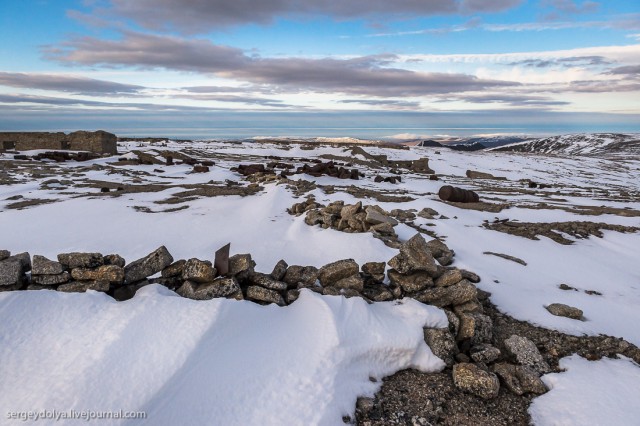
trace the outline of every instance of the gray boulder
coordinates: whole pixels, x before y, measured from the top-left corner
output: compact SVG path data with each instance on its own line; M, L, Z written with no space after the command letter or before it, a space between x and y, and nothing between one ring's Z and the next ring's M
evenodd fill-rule
M435 286L440 287L445 287L453 285L459 282L463 279L462 273L458 269L446 270L440 277L438 277L434 282Z
M109 291L110 286L108 281L73 281L68 283L62 284L57 287L57 290L63 292L85 292L88 290L92 290L96 291L105 292Z
M494 374L484 370L474 364L466 363L462 363L453 365L453 379L455 386L464 391L485 399L491 399L497 397L499 392L500 384L498 377Z
M318 279L323 286L329 286L342 279L358 274L359 270L359 265L352 259L344 259L326 265L319 269L318 274Z
M493 362L499 358L501 354L499 349L489 344L479 344L471 347L470 354L471 358L474 362L487 364Z
M401 287L406 292L411 293L422 290L428 287L432 287L434 283L433 280L429 274L421 271L407 274L402 274L394 269L388 270L388 276L391 283Z
M342 289L348 289L355 290L360 293L364 287L364 281L362 277L358 274L345 278L337 281L331 284L331 287Z
M538 374L548 373L551 370L549 366L542 356L535 344L527 338L516 335L513 335L505 340L504 343L505 348L509 354L513 356L518 363L531 368Z
M33 255L32 271L32 275L55 275L62 274L64 271L62 264L58 262L50 260L43 256L37 255Z
M384 281L384 276L386 265L384 262L367 262L361 266L361 271L366 275L371 276L374 280L379 281Z
M104 264L104 258L102 254L98 253L89 253L74 252L70 253L62 253L57 256L58 260L66 269L83 268L95 268Z
M249 280L252 284L260 286L269 289L279 291L283 291L287 289L288 285L284 282L273 279L270 275L255 272L249 276Z
M246 291L246 298L250 300L255 301L269 303L274 303L280 306L285 306L286 304L282 296L276 291L268 289L258 286L249 286Z
M71 271L71 276L74 280L83 281L87 280L98 281L104 281L116 284L122 284L125 277L124 269L116 265L103 265L95 269L76 268Z
M513 393L519 396L526 393L543 394L547 392L547 388L538 375L533 369L523 366L518 366L506 363L494 364L493 369L507 388Z
M299 283L306 287L314 285L318 277L319 270L312 266L305 266L293 265L289 266L282 280L290 287L288 288L296 287Z
M340 214L341 218L347 221L352 218L355 214L359 213L362 208L362 202L359 202L353 205L347 205L341 208Z
M552 315L564 317L577 320L582 320L583 316L583 311L577 308L573 307L563 304L558 303L554 303L546 306L547 311L549 311Z
M111 254L103 256L103 260L105 265L113 265L118 266L122 268L124 268L126 262L124 258L117 254Z
M183 280L192 281L198 283L212 282L215 278L217 270L210 263L194 258L187 260L183 268L182 276Z
M220 277L211 282L199 284L192 281L185 281L181 287L176 292L183 297L195 300L209 300L214 298L227 297L232 297L240 291L240 287L237 281L234 277Z
M63 273L55 275L32 275L32 283L43 286L49 286L62 284L70 281L71 277L68 272L64 271Z
M157 249L146 256L140 259L134 261L125 266L124 270L126 283L132 283L145 279L148 277L160 272L173 262L173 258L164 245Z
M274 267L270 275L273 279L278 281L282 281L286 274L288 266L287 262L283 260L280 260Z
M424 271L428 273L433 277L437 277L441 274L438 266L424 239L421 234L417 234L400 246L400 253L389 261L388 265L399 272L404 274L417 271Z
M0 261L0 286L18 286L22 284L25 279L24 275L23 266L20 260L10 258Z
M256 264L252 259L250 254L237 254L229 257L229 270L228 275L234 276L240 274L244 275L252 272Z
M434 354L445 362L448 367L452 366L455 362L455 357L458 352L458 348L454 338L448 328L437 329L435 328L424 328L424 340Z
M493 322L489 316L479 313L463 313L459 315L460 321L460 326L457 339L459 341L469 340L472 345L477 344L491 342L493 335Z
M186 264L186 260L182 259L172 263L161 271L161 276L164 278L177 277L181 277L184 270Z
M428 288L411 297L423 303L430 304L438 307L442 307L452 305L460 305L474 299L477 293L475 286L466 280L463 280L457 284L447 287L440 287Z
M399 222L393 218L388 216L384 214L379 210L373 207L374 206L370 206L365 209L366 216L365 217L365 222L372 225L376 225L385 223L395 227Z
M0 250L0 261L4 260L10 257L11 254L10 251L6 250Z

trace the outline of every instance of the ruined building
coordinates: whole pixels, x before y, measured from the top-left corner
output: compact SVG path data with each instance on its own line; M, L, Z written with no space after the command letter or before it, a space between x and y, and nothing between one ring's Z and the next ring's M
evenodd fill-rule
M5 150L14 149L20 151L41 149L52 150L61 150L88 151L101 154L109 154L113 155L117 154L117 138L114 134L103 131L90 132L86 131L78 131L68 134L61 132L0 132L0 150Z

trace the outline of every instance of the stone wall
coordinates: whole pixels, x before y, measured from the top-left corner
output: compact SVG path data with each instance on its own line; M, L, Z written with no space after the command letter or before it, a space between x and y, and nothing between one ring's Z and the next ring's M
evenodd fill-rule
M103 131L90 132L84 131L79 131L68 134L61 132L0 132L0 149L4 150L13 149L21 151L41 149L52 150L65 150L86 151L104 154L109 154L113 155L117 154L117 137L113 134Z

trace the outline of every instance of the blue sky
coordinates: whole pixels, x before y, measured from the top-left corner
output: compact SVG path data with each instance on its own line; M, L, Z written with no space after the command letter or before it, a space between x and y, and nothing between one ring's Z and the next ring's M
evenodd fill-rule
M635 2L554 0L395 0L351 0L342 2L278 0L209 0L3 0L0 11L0 130L70 130L76 128L104 128L129 134L168 134L187 136L225 136L263 134L309 133L377 137L397 135L422 137L450 134L511 133L545 133L582 131L640 131L640 5Z

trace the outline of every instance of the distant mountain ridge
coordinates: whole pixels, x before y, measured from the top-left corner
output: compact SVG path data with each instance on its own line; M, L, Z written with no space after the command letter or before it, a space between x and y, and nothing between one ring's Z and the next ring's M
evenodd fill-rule
M576 134L562 135L526 141L493 148L492 151L503 151L566 155L587 155L618 154L640 154L640 134L606 133L594 133L592 134Z

